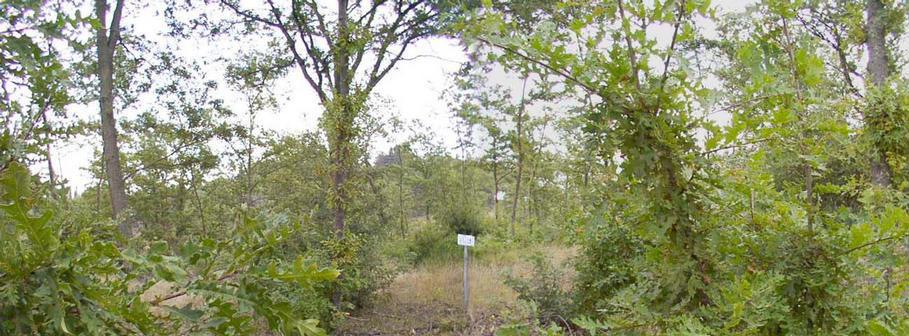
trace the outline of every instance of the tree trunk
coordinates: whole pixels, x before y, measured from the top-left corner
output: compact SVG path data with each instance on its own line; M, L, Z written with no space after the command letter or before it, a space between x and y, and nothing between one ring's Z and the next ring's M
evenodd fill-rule
M867 5L867 26L866 39L869 57L867 68L870 77L869 82L874 86L880 87L885 85L886 78L890 75L889 66L889 61L885 42L886 34L884 5L881 0L868 0ZM883 187L889 187L891 183L891 168L888 164L886 154L883 149L877 149L872 151L870 175L872 185Z
M499 201L498 197L499 193L499 184L498 167L497 152L494 152L493 155L493 160L492 164L493 172L494 192L493 196L494 204L494 217L497 222L499 219ZM496 139L493 139L493 147L495 151L497 147L497 143Z
M103 162L100 167L101 171L98 177L95 195L96 196L95 213L100 215L101 209L100 211L101 205L101 194L102 186L104 181L104 177L106 173Z
M341 240L344 236L344 223L346 215L346 206L347 200L345 188L350 150L349 127L348 122L351 112L350 91L349 60L350 56L347 48L348 0L338 0L338 20L337 24L338 34L337 46L331 49L335 50L334 62L335 104L340 104L332 113L341 114L333 117L340 123L334 126L335 145L332 151L333 165L332 188L336 197L334 207L334 226L336 237Z
M466 191L467 187L466 178L466 153L464 148L462 146L461 176L461 183L462 205L465 206L467 205L467 196Z
M125 185L120 162L116 121L113 112L113 55L119 40L120 22L124 0L117 0L109 30L109 37L106 16L108 10L106 0L96 0L96 13L100 24L96 30L97 38L98 70L100 82L100 97L99 101L102 127L103 151L103 162L107 173L108 185L112 210L112 217L119 220L119 230L121 234L128 236L132 234L133 228L130 218L120 218L127 209L127 199L125 189Z
M252 166L253 160L252 156L253 146L253 139L255 115L251 108L248 123L249 121L249 131L246 138L245 175L246 175L245 182L245 202L247 210L252 209L253 204L252 201L253 186L252 179Z
M201 198L198 192L198 184L200 183L199 178L194 171L191 172L192 180L192 190L196 203L197 209L199 213L202 232L204 237L208 237L207 225L205 217L204 208Z
M42 118L43 122L48 129L45 139L45 156L47 163L49 183L53 187L56 183L56 176L52 161L51 148L50 144L51 140L50 134L51 126L47 120L46 113L42 112ZM52 194L55 199L56 199L56 194Z
M522 176L523 162L522 137L523 137L523 118L525 107L525 93L527 78L525 77L524 79L520 106L517 117L516 134L516 150L518 158L516 168L516 175L515 190L512 209L511 222L511 234L514 238L516 234L516 218L520 195L520 189Z
M531 169L531 174L530 183L528 186L527 191L529 198L528 207L529 216L533 216L532 220L529 220L529 232L532 237L534 230L534 225L539 221L538 210L537 193L536 182L536 177L538 166L538 160L533 160L533 161L530 167ZM526 219L528 215L524 215Z
M400 170L399 179L399 196L400 218L400 228L402 237L406 237L406 227L405 218L406 214L404 204L404 200L403 196L404 192L404 179L405 171L403 159L402 150L400 146L397 149L398 158L399 162L398 162Z
M348 201L346 187L351 152L350 151L351 142L350 135L353 120L350 96L350 84L349 63L350 53L348 49L348 0L338 0L337 45L330 49L335 52L334 59L334 87L333 104L341 104L330 111L335 122L326 133L334 137L334 144L330 154L330 163L333 170L332 175L332 189L334 193L334 216L333 225L336 238L340 240L344 238L344 234L346 211ZM332 301L335 307L340 310L342 306L342 293L337 286L332 294Z

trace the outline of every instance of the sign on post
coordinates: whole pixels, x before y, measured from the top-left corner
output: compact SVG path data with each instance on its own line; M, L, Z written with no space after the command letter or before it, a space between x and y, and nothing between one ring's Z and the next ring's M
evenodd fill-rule
M460 246L464 246L464 260L463 283L463 298L465 310L468 319L467 322L469 325L468 299L469 297L468 278L468 267L469 263L468 246L474 246L475 242L475 236L462 234L457 234L457 244Z
M475 242L475 236L470 235L458 234L457 235L457 244L461 246L474 246Z

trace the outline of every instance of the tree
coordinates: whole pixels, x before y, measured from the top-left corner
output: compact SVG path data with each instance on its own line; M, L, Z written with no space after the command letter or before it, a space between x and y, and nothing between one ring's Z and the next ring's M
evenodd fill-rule
M64 109L72 100L69 91L70 68L64 62L62 56L68 41L72 43L74 30L83 25L87 20L66 10L67 2L51 3L40 1L19 1L0 3L0 76L0 124L0 171L13 162L28 163L31 155L42 154L48 162L49 178L53 181L53 168L50 162L50 142L55 130L47 115L63 115Z
M378 1L374 2L339 0L334 15L315 1L292 1L289 6L281 6L274 1L267 1L265 11L242 8L238 2L231 0L220 0L221 5L250 24L259 25L275 33L284 46L279 52L282 56L274 66L294 67L302 74L325 108L321 123L329 142L335 230L338 237L343 237L349 200L347 183L355 163L353 144L359 132L355 125L357 119L364 113L365 100L383 78L402 60L407 49L415 42L438 32L444 4L431 1Z
M228 70L228 82L236 89L243 92L246 100L246 124L235 126L235 133L244 140L243 147L238 148L231 139L223 139L231 149L233 158L230 162L232 167L237 170L244 179L242 194L246 205L250 209L254 207L254 193L258 184L255 168L262 157L257 158L255 154L269 136L268 131L261 129L256 122L262 112L272 111L278 107L278 102L272 88L277 78L283 75L285 69L271 68L271 61L267 60L268 55L258 52L243 55L240 63L229 65Z
M345 233L345 221L352 202L350 180L358 161L357 155L364 149L357 147L357 140L362 134L357 121L367 113L367 100L376 86L404 57L407 50L416 41L438 33L443 22L443 11L456 8L443 1L422 0L414 1L401 0L368 2L360 0L338 0L333 14L315 0L293 1L283 6L272 0L267 0L265 10L243 8L237 0L220 0L220 5L250 25L265 28L282 47L277 53L275 67L296 68L316 94L324 109L320 125L328 141L331 187L330 203L334 213L333 224L336 239L343 240ZM341 305L340 292L336 292L334 300L337 307Z
M454 90L449 93L451 100L450 105L456 112L459 122L463 122L470 128L479 127L488 143L482 160L492 171L492 198L494 218L498 220L500 215L499 206L499 196L502 189L502 184L509 171L505 166L510 153L509 133L503 129L503 121L505 113L514 108L510 102L511 96L501 85L489 84L485 74L489 72L488 66L474 66L475 62L470 62L462 67L454 78L455 84Z
M97 68L99 79L99 103L102 127L103 155L103 161L107 179L113 218L120 220L119 229L120 233L127 236L133 233L134 227L131 219L122 217L127 216L126 212L128 208L125 183L122 170L118 140L117 124L113 109L114 91L114 55L119 45L121 36L120 27L123 9L125 0L117 0L114 6L114 10L109 24L107 18L109 6L106 0L95 0L95 11L100 24L96 27L97 63Z
M868 54L868 61L867 65L870 87L880 90L887 85L887 80L890 75L891 64L889 58L885 40L888 34L887 12L881 0L867 0L867 26L866 39ZM872 185L886 188L890 186L892 173L887 158L886 148L875 146L871 158L871 167L870 176ZM888 114L898 112L894 111L870 111L870 118L886 119ZM868 120L872 131L880 131L872 129L879 124L877 120Z
M525 141L524 138L525 129L523 127L525 120L525 109L526 107L525 98L527 79L526 76L523 81L520 103L516 110L517 112L514 116L516 128L512 141L513 150L516 156L515 173L515 182L512 209L511 218L511 232L512 236L516 236L516 230L517 212L519 201L521 197L521 182L523 178L523 173L525 153L523 146Z
M618 181L640 204L619 211L617 215L639 225L637 229L651 246L660 246L662 258L646 259L641 266L667 277L654 280L657 294L648 298L653 308L669 310L711 305L708 288L715 264L703 239L709 232L699 218L709 217L701 201L706 194L701 184L694 182L710 179L701 173L705 165L691 131L698 123L691 105L684 103L702 94L697 80L689 80L681 66L690 56L679 51L680 44L692 38L691 29L693 16L707 14L706 2L690 1L664 1L651 8L639 2L618 1L606 4L562 3L556 6L566 6L552 20L541 22L533 33L525 34L513 28L513 22L494 12L474 27L499 28L493 32L477 32L475 41L502 52L497 58L505 66L538 74L544 81L578 90L580 96L595 96L600 103L588 115L585 130L603 139L602 160L622 166ZM648 31L658 22L673 28L669 46L658 45ZM661 60L659 67L651 67L647 62L654 58ZM665 218L655 222L649 218Z

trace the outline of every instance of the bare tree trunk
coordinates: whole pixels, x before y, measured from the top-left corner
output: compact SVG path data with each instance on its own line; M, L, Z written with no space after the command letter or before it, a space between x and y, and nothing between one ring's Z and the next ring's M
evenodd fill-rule
M868 72L870 77L869 82L874 86L881 86L885 85L886 78L890 75L888 54L885 43L886 34L884 5L881 0L867 0L867 29L866 36L869 58L867 66ZM872 154L870 172L872 185L883 187L889 187L891 183L891 168L887 161L886 153L881 149L875 149Z
M194 171L191 173L192 179L192 191L195 199L198 212L200 216L200 220L203 236L207 236L208 234L207 229L207 225L205 217L204 209L201 198L198 192L198 187L199 181L197 180L198 176L197 177Z
M400 218L400 228L402 237L406 236L405 212L403 195L404 193L404 179L405 171L402 152L402 148L398 145L397 151L399 163L400 172L399 173L399 196Z
M56 176L52 161L51 148L50 144L51 140L50 133L51 127L47 120L46 112L42 112L42 119L45 125L48 129L48 132L46 136L45 141L47 141L45 145L45 157L47 162L49 182L52 186L56 184ZM56 194L55 193L53 197L56 198Z
M100 215L101 201L101 192L105 174L107 173L102 162L101 168L100 166L101 171L98 178L96 189L96 196L95 213Z
M246 138L246 145L245 172L246 176L245 187L245 202L247 209L251 209L253 205L252 200L253 187L252 182L252 153L254 126L255 126L254 121L255 115L251 108L249 116L249 131Z
M499 187L498 164L498 153L494 152L493 155L493 172L494 192L493 196L494 204L494 217L497 222L499 218ZM494 137L493 141L493 145L494 151L498 148L497 140Z
M529 214L524 217L533 216L532 220L529 220L529 232L532 237L534 231L534 227L535 223L539 221L538 210L538 204L536 196L538 191L536 187L536 177L538 166L537 160L534 160L530 166L531 172L530 184L528 185L527 192L529 197L529 201L527 206Z
M108 33L107 20L106 16L108 8L106 0L96 0L96 13L100 22L96 32L97 39L98 68L100 83L100 97L99 101L102 127L103 151L103 162L106 169L113 219L120 219L119 228L120 233L127 236L132 234L133 228L130 218L120 218L128 208L124 180L120 162L116 121L113 112L113 55L120 38L120 22L124 0L117 0Z
M517 161L516 174L515 191L513 201L511 221L511 234L514 238L516 234L516 219L518 206L520 195L520 189L522 176L523 162L522 137L523 135L523 118L525 110L525 94L527 78L525 77L523 82L521 102L517 117L516 134L517 147L516 149L518 157Z

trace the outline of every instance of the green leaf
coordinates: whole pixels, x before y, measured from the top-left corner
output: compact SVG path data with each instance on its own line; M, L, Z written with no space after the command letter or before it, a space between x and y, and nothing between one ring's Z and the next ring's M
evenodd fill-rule
M162 254L166 252L168 248L168 245L166 241L156 241L152 243L151 244L148 251L149 254L156 255Z
M322 336L326 335L326 331L318 326L319 321L315 319L307 319L302 321L298 321L295 325L295 329L302 335L311 336Z
M184 319L190 321L194 322L198 322L205 312L201 310L192 309L192 307L188 306L183 307L179 308L170 306L160 306L171 313Z

